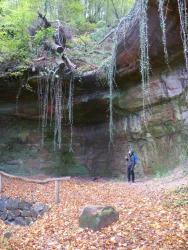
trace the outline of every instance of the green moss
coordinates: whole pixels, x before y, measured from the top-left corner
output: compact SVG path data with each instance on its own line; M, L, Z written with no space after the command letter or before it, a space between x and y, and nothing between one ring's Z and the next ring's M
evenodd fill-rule
M175 125L171 123L167 123L166 125L165 123L164 129L165 133L169 135L169 134L173 134L176 130L174 126Z
M4 78L8 77L15 78L15 79L19 76L24 76L25 72L27 72L28 68L28 66L19 65L19 67L18 65L15 69L13 66L11 70L10 68L8 72L3 72L0 74L0 78Z
M87 175L89 174L87 169L83 166L76 162L74 158L74 154L73 152L69 152L69 150L68 148L61 151L57 151L53 152L52 157L54 162L54 166L53 173L56 173L57 175L66 176L66 175L73 176L82 176Z
M30 134L27 132L21 132L20 134L19 132L19 137L24 138L25 138Z
M106 177L108 177L112 176L112 170L111 166L109 162L107 162L105 166L104 173L102 174Z
M165 164L155 163L157 164L153 164L151 167L154 174L155 179L156 177L159 178L169 175L172 173L173 169L175 169L175 166L171 166L170 164L168 165L169 164L163 165Z
M114 211L113 207L109 206L110 207L105 207L101 212L101 214L103 218L106 217L107 217L114 212Z
M166 193L167 200L166 198L164 204L171 208L179 207L180 206L184 206L188 204L188 186L180 186L178 187L173 189ZM170 196L170 200L169 198Z
M100 215L98 214L94 215L92 214L88 215L88 213L84 213L86 214L82 214L82 215L79 219L79 226L85 228L87 224L88 229L89 228L95 230L97 230L99 225L100 219Z
M97 213L95 216L91 216L89 220L88 221L88 228L93 228L93 230L97 230L100 220L100 217Z
M120 106L114 105L114 108L117 114L121 116L126 116L130 114L130 111L128 111L124 109L119 107Z
M153 137L161 137L165 135L165 132L162 127L158 126L148 126L148 130Z

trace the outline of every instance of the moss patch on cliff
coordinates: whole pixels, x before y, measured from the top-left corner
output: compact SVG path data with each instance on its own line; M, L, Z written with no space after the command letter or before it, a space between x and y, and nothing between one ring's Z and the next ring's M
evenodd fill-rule
M74 154L73 152L69 152L69 149L67 148L62 151L57 153L56 151L55 155L57 160L56 161L58 165L56 166L55 171L58 175L64 176L68 175L73 176L81 176L88 175L89 173L87 169L83 166L76 162L74 158Z

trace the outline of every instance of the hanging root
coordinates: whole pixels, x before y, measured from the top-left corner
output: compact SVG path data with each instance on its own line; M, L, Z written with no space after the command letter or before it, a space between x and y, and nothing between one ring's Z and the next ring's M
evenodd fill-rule
M183 42L184 53L186 68L187 72L188 70L188 5L187 0L177 0L178 4L179 15L180 17L181 33L182 42Z
M167 49L166 34L166 18L167 10L165 14L165 5L164 7L165 0L158 0L158 7L160 19L160 24L162 32L162 38L164 50L166 64L169 66L168 52Z
M73 152L73 144L72 146L73 140L73 101L74 85L74 80L72 77L70 83L69 87L69 91L68 106L69 115L70 131L71 138L70 141L70 146L69 151L72 152Z

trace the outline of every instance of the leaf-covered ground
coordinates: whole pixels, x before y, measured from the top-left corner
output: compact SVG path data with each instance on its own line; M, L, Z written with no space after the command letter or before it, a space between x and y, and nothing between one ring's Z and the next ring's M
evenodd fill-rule
M83 179L72 179L69 181L61 181L60 186L60 204L54 205L54 183L42 184L29 183L24 181L7 178L3 178L3 191L2 196L17 197L31 201L35 200L39 203L44 203L51 207L50 211L40 219L30 226L25 227L15 226L9 226L0 221L0 249L12 250L23 249L43 249L48 250L55 249L74 249L103 250L117 249L121 250L130 249L188 249L188 175L175 180L167 178L147 181L139 180L134 184L130 184L122 181L113 182L115 181L101 179L94 181ZM79 228L78 223L79 215L85 205L112 205L120 214L120 220L99 232L93 232L92 230ZM12 232L12 236L8 239L4 237L4 234L10 231Z

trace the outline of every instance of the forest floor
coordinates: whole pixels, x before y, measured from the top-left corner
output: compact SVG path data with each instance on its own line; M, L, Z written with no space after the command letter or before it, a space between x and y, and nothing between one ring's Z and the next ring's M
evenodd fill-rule
M149 249L188 249L188 177L180 167L174 170L172 174L163 178L145 179L138 179L134 184L116 180L99 178L96 182L88 178L73 178L68 181L60 181L60 203L55 205L54 190L54 182L43 184L39 184L3 177L3 191L2 196L6 196L14 198L18 197L30 201L37 200L37 203L44 203L50 207L50 211L45 214L43 218L39 219L30 226L25 227L10 225L6 225L0 220L0 249L4 250L39 249L51 250L62 249L76 249L101 250L120 249L118 250ZM78 218L85 205L111 205L119 212L120 216L119 221L97 232L92 230L79 228L78 223ZM13 232L9 240L3 236L9 231ZM38 177L43 178L43 175Z

